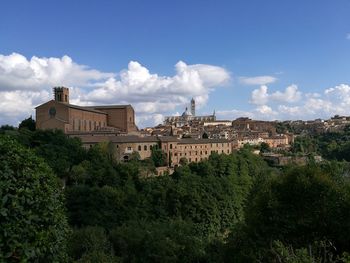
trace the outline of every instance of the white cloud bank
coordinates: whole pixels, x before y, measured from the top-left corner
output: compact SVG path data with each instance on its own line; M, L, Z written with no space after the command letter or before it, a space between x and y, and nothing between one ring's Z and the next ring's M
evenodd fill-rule
M263 105L269 102L273 101L278 102L293 103L298 102L301 98L302 93L299 91L297 86L293 84L293 85L288 86L283 92L279 91L269 94L268 92L268 88L265 84L258 89L253 90L251 99L251 103L254 104L259 105Z
M229 111L217 111L219 117L229 119L233 119L244 116L255 119L272 120L293 120L297 119L308 120L320 118L328 118L337 114L342 115L349 115L350 103L350 86L346 84L341 84L331 88L325 89L323 93L304 94L299 90L297 86L293 84L287 87L284 91L268 92L268 88L265 84L259 88L252 91L250 102L255 105L255 109L248 111L231 110Z
M230 74L226 69L217 66L202 64L188 65L180 60L175 66L175 76L161 76L149 72L147 68L135 61L131 61L127 68L118 73L106 73L75 63L68 55L61 58L39 58L34 56L29 60L21 54L14 53L8 56L0 55L0 95L2 99L0 103L0 124L8 124L17 125L19 121L33 114L34 107L52 98L52 86L66 86L71 88L70 96L72 104L85 105L108 104L120 104L129 103L133 105L136 111L138 122L141 126L145 123L154 124L161 122L163 115L173 110L178 106L187 104L190 98L194 97L199 107L205 104L209 97L209 93L218 87L223 86L230 80Z
M127 68L117 73L102 72L77 63L67 56L60 58L45 58L33 57L29 59L20 54L14 53L8 56L0 55L0 125L6 124L17 125L20 121L34 113L34 107L52 98L52 86L69 86L71 103L81 105L114 104L131 103L136 111L137 122L139 126L160 124L165 114L171 115L177 108L186 106L192 96L199 107L207 102L212 91L221 86L225 86L230 80L230 74L226 69L217 66L202 64L188 65L180 60L175 66L175 74L171 76L163 76L153 73L136 61L131 61ZM257 119L271 120L328 118L334 114L349 115L350 103L350 86L346 84L331 87L319 93L305 94L300 91L297 85L290 85L284 89L271 92L267 85L275 81L274 77L264 76L240 79L241 83L252 85L260 85L260 87L253 90L249 101L254 109L243 111L237 109L217 111L218 118L229 119L245 116Z

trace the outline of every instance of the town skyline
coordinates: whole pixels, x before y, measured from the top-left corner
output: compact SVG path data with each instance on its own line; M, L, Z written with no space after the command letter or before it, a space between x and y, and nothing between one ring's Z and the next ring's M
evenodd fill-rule
M298 120L327 119L335 115L349 115L350 103L350 78L349 74L350 44L350 19L346 14L350 7L349 2L341 0L336 2L324 1L313 3L280 3L276 1L263 2L223 1L214 3L197 1L181 2L170 5L158 1L122 3L105 1L102 5L97 0L85 4L63 1L48 4L43 1L32 3L21 1L2 2L0 6L7 11L0 19L0 97L0 124L18 125L20 121L34 114L35 107L52 98L52 87L57 86L68 86L71 91L71 103L82 106L105 104L131 104L135 108L137 125L141 128L162 123L165 116L180 115L193 97L196 101L198 115L210 114L215 110L218 119L232 120L239 117L247 117L264 120Z

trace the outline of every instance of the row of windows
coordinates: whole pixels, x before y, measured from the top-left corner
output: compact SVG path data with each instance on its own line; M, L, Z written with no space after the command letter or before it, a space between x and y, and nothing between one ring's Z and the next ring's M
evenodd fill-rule
M206 149L210 146L208 145L199 145L201 146L194 145L196 146L190 145L192 146L179 146L179 148L180 150L185 149L197 149L197 147L201 149ZM215 147L216 144L216 147L219 147L219 143L213 143L215 144L211 143L211 147ZM221 147L228 146L229 146L229 143L221 143ZM171 144L169 144L169 149L173 149L173 145ZM165 144L164 149L167 150L167 146ZM176 150L176 145L175 148Z
M146 151L148 150L148 149L147 145L144 145L143 150ZM141 151L142 150L142 146L140 145L138 145L138 151ZM152 145L150 145L149 150L153 150L152 149Z
M177 156L179 154L180 158L182 155L181 151L180 153L177 154L178 153L174 153L174 156ZM196 152L192 152L193 156L195 153L195 155L199 155L198 154L197 150ZM203 153L207 155L208 153L208 151L206 151ZM200 151L200 155L204 154L202 153L204 152ZM185 151L184 156L187 156L187 154ZM191 155L191 152L189 152L189 155Z
M73 119L73 130L82 131L90 131L95 130L101 127L105 127L106 125L106 123L104 122L98 121L100 122L88 120Z
M181 153L174 153L174 156L180 156L178 157L187 156L187 152L183 153L179 152ZM188 155L198 155L198 154L197 150L196 152L189 152ZM211 154L214 153L219 153L219 150L213 150L212 149ZM228 155L230 152L230 151L228 148L226 152ZM203 151L200 151L200 155L203 155ZM204 154L207 155L208 153L208 151L205 151ZM221 149L221 153L223 153L226 151L222 150Z

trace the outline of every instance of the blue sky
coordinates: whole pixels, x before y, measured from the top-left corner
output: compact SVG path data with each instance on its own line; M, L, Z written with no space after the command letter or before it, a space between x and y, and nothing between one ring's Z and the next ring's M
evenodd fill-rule
M215 108L220 119L233 119L242 115L262 119L299 119L326 118L336 114L348 114L350 107L350 0L316 1L163 1L5 1L0 1L0 94L4 98L0 106L0 125L7 123L16 125L21 119L33 113L32 108L51 97L50 91L53 85L66 85L71 87L72 102L77 104L132 103L136 109L140 127L158 123L164 115L181 113L192 96L198 99L199 113L211 113Z

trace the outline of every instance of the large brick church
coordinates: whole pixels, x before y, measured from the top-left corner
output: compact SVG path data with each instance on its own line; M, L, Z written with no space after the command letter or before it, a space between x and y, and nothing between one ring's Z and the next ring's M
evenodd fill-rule
M69 101L69 89L65 87L53 87L54 95L54 99L47 102L36 107L36 129L60 129L67 133L82 132L91 133L97 131L105 130L116 131L126 133L137 131L137 127L135 124L135 113L133 107L130 105L109 105L84 107L70 104Z

